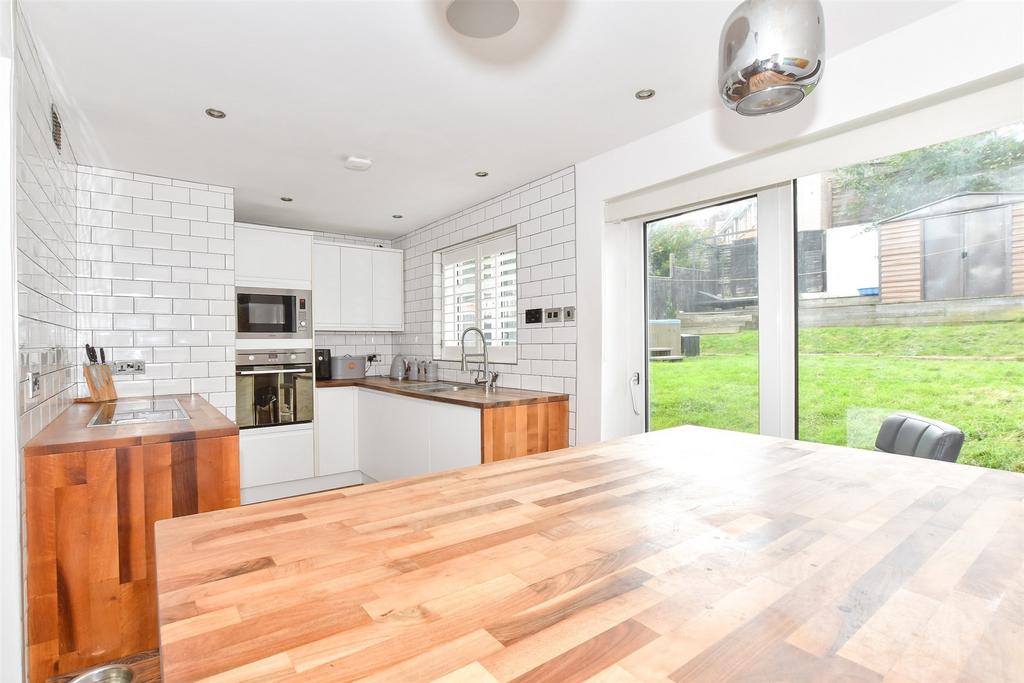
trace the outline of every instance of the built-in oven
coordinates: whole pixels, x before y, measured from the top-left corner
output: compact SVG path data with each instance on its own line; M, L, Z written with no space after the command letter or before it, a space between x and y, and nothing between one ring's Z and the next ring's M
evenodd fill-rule
M312 309L311 292L307 290L293 290L247 287L237 287L236 292L236 334L238 339L312 339L312 323L310 313Z
M314 390L313 349L238 352L236 356L236 423L243 429L308 423L313 421Z

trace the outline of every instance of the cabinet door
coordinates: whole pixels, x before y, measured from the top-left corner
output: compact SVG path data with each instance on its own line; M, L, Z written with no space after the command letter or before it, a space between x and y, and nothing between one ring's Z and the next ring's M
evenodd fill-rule
M480 409L422 400L422 409L429 413L428 422L430 426L429 440L430 463L429 472L437 472L481 464L481 413Z
M235 247L235 280L238 285L284 287L299 289L309 289L312 281L311 264L312 237L297 231L287 231L240 226L236 226L234 243Z
M315 330L325 330L338 329L341 325L341 255L339 246L319 243L313 243L313 314Z
M313 477L314 471L314 437L311 425L302 425L295 427L271 427L242 431L239 438L240 480L241 489Z
M356 388L336 387L316 390L317 405L316 414L317 476L322 476L358 470L356 450Z
M429 447L428 443L429 417L427 411L422 409L425 400L392 395L370 389L358 391L358 442L360 471L379 482L427 473L429 469Z
M341 326L347 329L369 329L372 325L372 292L373 288L372 273L372 251L368 249L343 247L340 248L340 288Z
M399 251L376 250L371 252L372 256L373 312L373 326L378 329L400 330L403 326L404 315L403 296L403 254Z

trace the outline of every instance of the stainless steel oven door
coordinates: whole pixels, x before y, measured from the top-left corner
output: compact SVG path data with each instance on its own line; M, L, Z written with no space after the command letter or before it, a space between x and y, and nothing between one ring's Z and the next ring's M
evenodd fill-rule
M309 350L290 352L262 352L255 354L238 354L236 361L236 423L243 429L313 422L314 385L313 366L311 362L282 362L291 360L308 361Z
M312 325L310 313L312 307L311 292L307 290L290 290L265 288L238 287L236 291L236 336L242 339L312 339Z

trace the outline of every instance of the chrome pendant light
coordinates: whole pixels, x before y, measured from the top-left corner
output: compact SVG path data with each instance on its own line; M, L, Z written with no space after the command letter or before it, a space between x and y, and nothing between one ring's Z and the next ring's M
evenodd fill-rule
M754 116L786 110L800 103L817 85L822 75L825 43L823 9L819 0L745 0L729 16L721 33L719 53L719 91L726 106L744 116Z

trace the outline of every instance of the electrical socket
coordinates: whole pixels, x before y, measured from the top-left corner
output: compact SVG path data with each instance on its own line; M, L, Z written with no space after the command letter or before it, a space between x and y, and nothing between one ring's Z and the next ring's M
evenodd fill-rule
M561 322L562 308L549 308L544 310L544 324Z
M562 318L564 322L570 322L575 321L575 306L567 306L562 309L563 313Z
M129 360L110 363L113 375L140 374L145 374L145 361L141 360Z
M28 372L27 378L26 391L26 399L33 399L38 396L41 386L40 374L38 371Z

